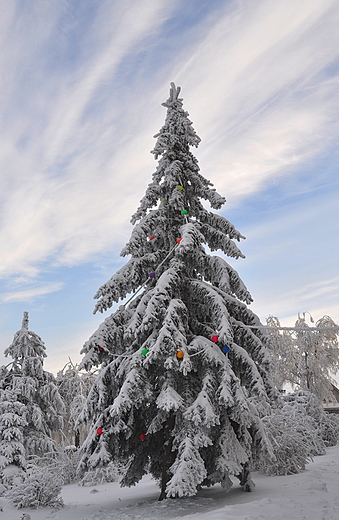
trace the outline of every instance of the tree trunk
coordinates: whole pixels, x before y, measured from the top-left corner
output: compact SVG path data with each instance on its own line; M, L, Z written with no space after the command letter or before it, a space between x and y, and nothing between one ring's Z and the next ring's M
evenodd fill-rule
M166 486L170 479L169 469L175 461L175 452L172 451L173 443L173 437L172 433L175 425L175 416L172 412L167 419L164 431L164 451L162 463L161 489L161 492L158 500L160 501L166 498Z
M249 463L245 463L242 470L241 474L237 475L238 480L239 478L240 484L244 490L244 491L251 492L255 486L255 485L251 478L251 474L249 468Z
M80 447L80 432L78 428L75 432L74 439L75 446L78 448Z

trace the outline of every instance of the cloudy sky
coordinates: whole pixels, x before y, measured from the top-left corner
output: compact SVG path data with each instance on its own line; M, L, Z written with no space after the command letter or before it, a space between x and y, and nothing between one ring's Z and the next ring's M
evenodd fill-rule
M119 254L131 234L130 220L157 164L150 152L155 142L153 136L163 124L166 111L160 104L167 99L171 80L182 87L184 105L202 142L196 153L202 172L228 201L221 211L247 239L240 245L247 258L232 262L255 299L252 308L264 322L269 313L280 317L284 325L293 325L298 312L309 311L316 320L326 313L339 323L339 212L338 147L339 125L339 1L335 0L106 0L0 0L0 324L1 354L21 326L23 311L29 311L30 327L47 343L46 369L56 372L71 358L78 363L82 345L106 315L93 315L95 291L123 264Z

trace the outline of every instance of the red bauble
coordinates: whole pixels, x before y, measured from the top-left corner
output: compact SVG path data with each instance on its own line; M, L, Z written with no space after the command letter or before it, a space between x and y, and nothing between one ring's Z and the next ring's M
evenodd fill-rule
M220 338L216 335L213 335L211 338L212 342L217 343L219 339Z
M99 347L98 349L101 353L104 349L102 347Z
M149 237L149 239L150 241L155 239L155 235L153 235Z
M103 430L100 426L97 430L97 434L100 436L101 434L102 436Z
M144 433L140 433L139 437L141 441L144 441L146 438L146 434Z
M177 242L179 245L182 240L182 238L177 238Z

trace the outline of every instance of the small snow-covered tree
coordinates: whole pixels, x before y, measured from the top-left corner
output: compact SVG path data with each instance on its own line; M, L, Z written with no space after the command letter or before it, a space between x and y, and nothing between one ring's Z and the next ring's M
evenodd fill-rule
M5 396L9 396L7 410L13 409L12 417L16 428L12 438L18 438L25 448L25 458L27 459L33 456L41 456L49 452L55 451L55 444L51 437L51 431L60 429L62 425L63 402L56 386L54 376L43 369L43 361L46 356L44 343L36 333L28 330L28 313L25 311L21 329L15 333L12 344L4 351L5 356L10 356L13 360L7 367L2 369L6 372L1 382L1 390ZM6 410L0 417L0 424L6 421ZM19 465L23 467L24 463L20 458ZM23 453L20 448L20 457L24 457ZM14 413L18 416L14 422ZM3 433L3 440L7 440Z
M292 330L279 330L280 324L278 318L270 316L267 320L269 336L270 340L268 344L273 361L272 366L272 377L280 390L287 382L294 388L312 392L322 401L333 400L332 385L336 383L333 378L339 367L339 356L338 327L331 317L326 315L319 319L312 328L306 323L306 312L299 316ZM311 323L315 322L311 316Z
M91 372L87 372L81 373L76 365L70 360L57 374L56 379L56 384L65 406L65 410L63 416L63 444L74 445L78 448L85 437L87 432L85 428L76 428L75 423L84 406L88 393L94 381L95 375Z
M33 464L29 464L26 473L21 481L7 491L5 497L10 499L17 509L24 508L30 508L37 509L46 506L58 508L63 505L63 501L60 495L63 484L63 479L60 473L48 467L44 466L40 467ZM27 518L25 515L20 518Z
M271 377L274 384L279 391L283 391L283 387L287 382L291 383L292 374L295 374L295 368L297 365L297 351L295 347L295 342L291 331L287 330L281 330L281 325L279 319L274 316L269 316L266 320L266 325L271 328L268 330L269 338L268 347L272 360Z
M0 399L0 482L6 480L6 475L5 468L11 465L24 470L26 466L25 452L23 434L23 427L27 424L26 417L26 410L25 405L18 401L15 392L10 389L2 388L5 384L7 375L5 367L1 367Z
M132 218L133 229L131 237L121 254L131 259L97 291L96 311L105 311L132 292L131 299L105 320L83 347L84 358L80 366L89 369L96 365L102 367L78 422L90 423L89 434L82 448L81 468L85 469L107 464L111 460L129 460L121 485L134 486L148 470L160 482L161 498L194 495L201 485L211 485L218 482L228 491L231 485L230 475L238 476L245 490L251 490L253 485L248 469L253 453L270 454L271 450L260 416L268 413L270 400L275 394L268 376L269 359L261 330L246 327L260 324L259 318L247 307L253 299L238 274L223 257L208 254L206 247L211 251L220 250L226 255L235 259L244 257L235 242L244 238L226 218L206 209L201 201L206 200L214 210L221 208L225 200L199 172L198 162L189 149L200 142L179 96L180 88L171 83L170 97L164 104L167 116L152 152L159 163L138 209Z
M304 313L303 317L299 316L295 324L297 329L296 336L296 346L298 350L298 357L297 374L300 388L310 391L316 395L320 400L325 401L333 399L332 388L332 384L336 383L332 376L336 373L339 367L339 353L338 330L334 321L328 316L324 316L315 323L315 330L311 331L306 322Z

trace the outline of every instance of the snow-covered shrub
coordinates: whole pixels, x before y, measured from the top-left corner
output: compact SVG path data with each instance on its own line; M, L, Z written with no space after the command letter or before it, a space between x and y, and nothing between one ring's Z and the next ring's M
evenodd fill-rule
M0 480L6 489L10 488L22 482L23 479L25 475L25 473L21 468L14 464L9 464L0 471Z
M297 473L305 469L306 464L316 455L321 455L325 453L325 448L333 443L338 433L334 421L326 415L317 399L311 392L300 391L282 397L282 406L273 409L271 415L262 418L276 457L276 461L259 460L255 462L255 467L267 474L274 475L284 475Z
M110 462L107 466L103 467L98 467L92 470L87 471L79 483L80 486L87 486L89 487L94 485L101 484L107 482L112 482L119 481L123 475L125 470L126 469L124 465L118 463Z
M316 434L323 442L325 446L333 446L337 444L339 437L338 421L325 412L321 403L317 396L313 393L309 391L298 391L283 397L283 401L289 404L299 411L305 410L307 415L311 417L314 421ZM317 455L321 453L314 452L313 455Z
M23 507L37 508L41 506L58 507L62 506L63 504L60 494L63 484L62 476L55 471L52 471L48 466L44 467L32 465L28 467L27 472L22 482L14 486L8 490L5 496L10 499L17 508L25 508Z
M80 459L79 450L74 446L68 446L60 451L58 459L55 461L54 466L58 471L62 477L64 485L72 483L78 480L77 473L77 467Z
M319 428L321 436L324 442L326 447L329 447L337 445L339 438L339 416L335 414L331 414L324 412L320 419L319 424Z
M263 460L258 461L257 468L267 474L272 475L286 475L300 472L312 458L311 454L317 445L320 452L324 445L320 442L318 447L318 438L314 432L314 422L307 414L296 413L290 406L286 405L282 408L273 410L271 415L263 419L267 433L273 447L276 460L272 461Z

